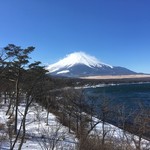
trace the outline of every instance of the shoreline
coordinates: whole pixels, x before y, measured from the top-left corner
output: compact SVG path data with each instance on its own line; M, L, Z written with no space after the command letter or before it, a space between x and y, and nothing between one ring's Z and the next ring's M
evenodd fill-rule
M103 79L137 79L150 78L150 75L136 74L138 75L111 75L97 76L92 76L84 77L80 77L80 79L96 79L94 80Z

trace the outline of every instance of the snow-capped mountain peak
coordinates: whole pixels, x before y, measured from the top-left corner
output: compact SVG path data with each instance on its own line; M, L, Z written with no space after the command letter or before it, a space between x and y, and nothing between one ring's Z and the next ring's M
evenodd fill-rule
M89 55L84 53L85 52L76 52L71 54L70 54L63 60L68 64L69 64L70 67L77 64L83 64L90 67L99 65L101 63L94 57Z
M48 68L47 68L51 73L64 68L69 68L71 67L79 64L87 66L91 68L94 67L101 67L105 65L106 66L113 68L112 66L105 64L99 61L98 59L83 52L76 52L72 53L68 55L63 59L62 59L56 63L48 66Z
M75 52L68 55L63 59L53 64L48 66L47 69L48 69L50 74L55 76L72 77L79 77L104 75L125 75L134 74L136 73L128 69L121 67L117 67L105 64L99 61L98 59L83 52Z

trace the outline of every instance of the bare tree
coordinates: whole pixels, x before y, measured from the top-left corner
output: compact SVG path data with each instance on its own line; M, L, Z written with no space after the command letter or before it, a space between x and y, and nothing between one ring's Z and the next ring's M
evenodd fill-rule
M64 140L66 136L66 133L64 132L62 132L62 125L60 123L56 123L58 124L51 126L47 126L49 127L45 129L44 127L42 130L42 135L43 133L42 139L38 140L37 138L39 144L43 150L53 150L61 147L61 144Z

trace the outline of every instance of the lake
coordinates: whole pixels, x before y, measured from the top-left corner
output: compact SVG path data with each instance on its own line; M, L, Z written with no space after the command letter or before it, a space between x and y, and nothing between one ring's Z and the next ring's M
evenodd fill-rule
M141 103L145 106L143 107L150 107L150 83L137 83L135 84L124 84L112 85L108 85L101 87L91 88L86 91L88 91L88 93L90 89L90 94L91 93L93 94L91 95L96 95L100 97L101 96L105 97L105 96L110 99L110 100L116 104L122 104L126 106L131 108L135 107Z
M139 121L141 119L142 122L146 120L147 120L146 125L148 129L150 126L150 83L137 83L133 84L124 84L110 85L106 85L101 87L89 88L85 90L88 96L89 94L94 99L90 98L91 103L94 103L95 100L96 112L96 114L99 116L100 111L103 105L104 106L108 105L109 109L113 111L112 112L107 119L107 121L113 124L118 126L118 125L121 121L121 116L119 116L120 114L125 116L123 117L126 118L126 124L130 125L134 124L135 120L136 117L141 118L139 119L138 119L139 123L135 126L141 125L140 121ZM149 129L146 134L149 136L150 132Z

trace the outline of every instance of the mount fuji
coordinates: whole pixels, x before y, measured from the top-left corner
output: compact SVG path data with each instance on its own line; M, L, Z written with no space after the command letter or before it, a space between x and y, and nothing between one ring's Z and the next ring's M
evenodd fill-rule
M99 61L98 59L83 52L75 52L68 55L63 59L55 63L48 66L47 69L51 75L57 76L72 77L83 77L90 76L107 75L127 75L136 74L136 72L134 72L126 68L122 67L117 67L109 65Z

